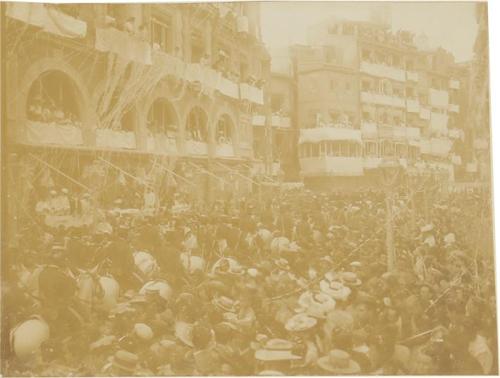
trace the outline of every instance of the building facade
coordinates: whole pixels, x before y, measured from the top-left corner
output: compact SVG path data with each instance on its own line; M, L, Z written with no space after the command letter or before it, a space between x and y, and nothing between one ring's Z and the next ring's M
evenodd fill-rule
M371 183L377 185L373 178L386 160L395 160L408 172L417 176L430 174L454 181L455 172L468 164L460 145L464 140L464 110L460 106L464 91L464 74L457 67L453 55L440 48L429 50L425 36L415 36L407 31L392 32L386 22L356 22L331 19L310 28L308 46L294 46L292 54L296 67L300 136L298 147L301 169L304 180L312 185L316 184L357 186Z
M203 200L212 200L236 192L247 192L254 184L250 177L254 161L252 116L264 113L264 84L269 77L270 58L260 38L260 12L258 3L149 4L44 4L10 3L6 6L7 93L8 97L6 136L10 170L23 173L19 179L47 187L69 187L77 191L93 190L92 185L113 186L113 181L145 184L149 188L178 187Z

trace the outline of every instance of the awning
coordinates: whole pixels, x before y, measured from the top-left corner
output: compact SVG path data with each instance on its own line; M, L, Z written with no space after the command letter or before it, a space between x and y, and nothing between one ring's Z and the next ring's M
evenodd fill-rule
M360 143L362 142L361 137L361 131L357 130L344 128L339 128L326 127L322 128L301 129L300 132L299 144L306 143L318 143L324 141L352 141Z

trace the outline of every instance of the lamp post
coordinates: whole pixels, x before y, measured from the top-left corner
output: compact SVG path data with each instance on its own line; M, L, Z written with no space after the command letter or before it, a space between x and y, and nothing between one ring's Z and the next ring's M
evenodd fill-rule
M387 269L389 272L395 270L395 255L393 214L394 192L394 188L400 169L400 165L398 159L384 159L380 165L382 176L382 184L385 191L386 213L386 240L387 262Z

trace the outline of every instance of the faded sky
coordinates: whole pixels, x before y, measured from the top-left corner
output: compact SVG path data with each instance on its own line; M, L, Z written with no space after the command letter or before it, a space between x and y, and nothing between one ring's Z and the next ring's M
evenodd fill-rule
M386 3L390 10L393 30L406 29L419 34L423 31L429 38L429 45L434 46L441 46L454 54L457 61L464 61L472 58L472 51L476 33L475 8L475 2L401 2L399 3ZM295 43L307 43L307 28L311 25L333 16L353 20L368 20L370 9L379 5L375 2L332 2L261 2L261 25L263 39L270 48L280 47Z

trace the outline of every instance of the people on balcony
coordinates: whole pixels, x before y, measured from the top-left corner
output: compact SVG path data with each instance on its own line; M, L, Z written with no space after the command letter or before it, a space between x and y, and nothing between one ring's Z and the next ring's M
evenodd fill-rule
M61 125L66 125L81 126L75 114L68 110L64 110L61 106L57 106L50 98L43 98L40 96L36 96L28 107L28 120L36 122L51 123L55 123Z

